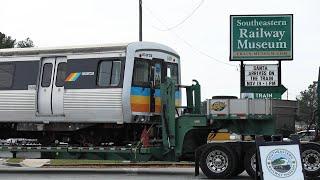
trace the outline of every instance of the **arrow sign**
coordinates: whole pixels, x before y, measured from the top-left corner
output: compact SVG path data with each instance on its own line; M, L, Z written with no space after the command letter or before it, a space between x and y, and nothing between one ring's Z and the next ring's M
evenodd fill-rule
M282 85L274 87L243 87L242 85L241 90L241 92L244 93L278 93L282 95L283 93L287 91L287 88Z

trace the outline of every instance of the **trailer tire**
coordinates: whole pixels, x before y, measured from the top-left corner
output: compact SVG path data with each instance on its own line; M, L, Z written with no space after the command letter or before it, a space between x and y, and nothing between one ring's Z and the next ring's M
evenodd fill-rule
M234 174L237 169L237 161L238 161L236 152L226 145L213 145L208 147L201 153L200 160L199 164L202 171L208 178L226 178L230 177Z
M256 148L250 148L245 154L243 164L247 173L252 177L255 177L256 169Z
M312 143L301 144L301 157L306 176L311 177L316 177L320 176L320 146Z
M235 171L232 176L237 176L242 173L245 169L243 161L243 158L239 157L238 158L238 163Z

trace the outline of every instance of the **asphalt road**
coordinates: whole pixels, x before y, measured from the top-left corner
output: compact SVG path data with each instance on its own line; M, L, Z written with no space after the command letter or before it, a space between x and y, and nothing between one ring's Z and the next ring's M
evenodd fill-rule
M38 168L9 167L0 166L0 179L13 180L37 180L44 179L48 180L52 179L65 180L100 180L113 179L144 180L144 179L148 180L152 180L173 179L207 179L202 173L197 177L194 176L194 168L112 168L100 169L89 168L91 169L83 168L62 168L58 169ZM251 180L245 172L240 176L231 180Z

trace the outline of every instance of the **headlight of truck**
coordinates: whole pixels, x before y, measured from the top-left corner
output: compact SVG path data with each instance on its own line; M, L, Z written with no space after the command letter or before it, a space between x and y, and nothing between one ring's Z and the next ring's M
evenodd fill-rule
M230 135L230 140L241 140L241 135L240 135L233 133L231 134Z

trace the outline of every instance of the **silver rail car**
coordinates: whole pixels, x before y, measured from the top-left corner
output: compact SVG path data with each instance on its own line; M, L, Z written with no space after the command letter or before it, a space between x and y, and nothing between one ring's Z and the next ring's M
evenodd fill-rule
M48 48L4 49L0 50L0 125L8 127L17 131L74 131L97 124L109 124L117 125L143 123L150 121L160 113L160 102L161 104L159 85L168 75L180 83L180 61L179 56L173 49L157 43L145 42L133 42L135 43L106 45ZM181 104L181 93L177 88L176 95L176 103Z

